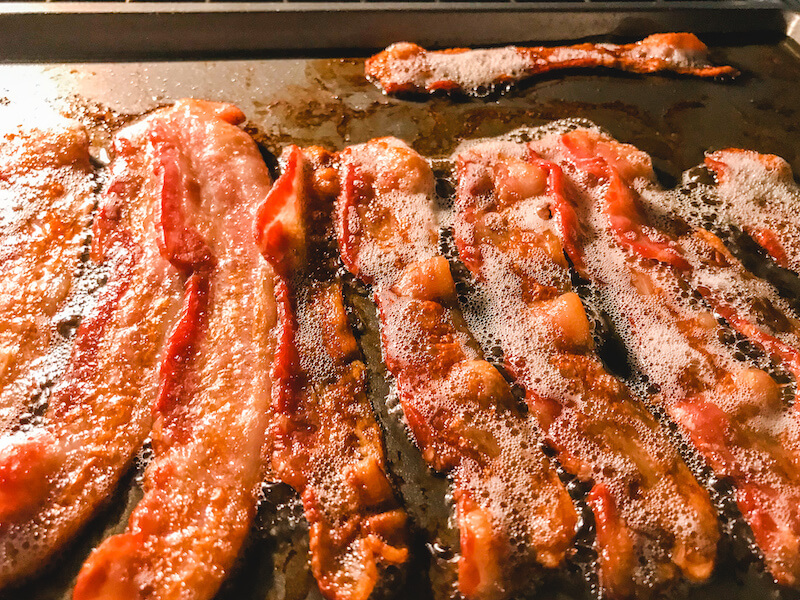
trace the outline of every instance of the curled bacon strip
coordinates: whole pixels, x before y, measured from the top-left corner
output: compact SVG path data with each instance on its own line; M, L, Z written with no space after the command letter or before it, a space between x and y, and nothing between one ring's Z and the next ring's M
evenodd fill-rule
M561 562L573 536L577 518L569 497L537 445L535 432L520 413L509 386L499 372L484 360L460 313L447 260L438 254L436 220L432 207L433 175L426 161L397 139L385 138L347 149L341 155L343 179L338 205L340 248L349 268L364 281L373 283L381 321L381 337L387 370L393 375L407 423L424 458L433 468L451 474L461 544L458 565L459 594L470 599L506 599L530 579L520 575L536 563L553 568Z
M572 292L560 242L551 229L572 246L579 244L578 236L559 223L551 224L555 211L550 207L567 204L559 166L541 159L521 143L491 141L466 148L455 155L458 176L455 234L459 252L472 258L467 264L482 284L489 304L480 318L492 321L491 336L500 342L509 368L526 390L527 402L564 467L581 478L594 481L587 500L595 515L601 584L611 597L636 597L652 587L659 588L682 575L694 581L707 579L714 566L719 527L707 494L698 484L653 417L620 380L607 373L593 351L589 323L578 296ZM654 539L663 545L658 549L651 547ZM646 556L643 567L638 558Z
M407 515L399 506L387 476L380 429L366 395L365 368L345 313L341 286L324 264L331 259L324 254L330 241L331 224L329 220L335 196L319 184L334 157L316 149L289 148L283 170L257 215L256 234L262 252L279 274L278 293L281 331L273 365L272 463L278 476L301 494L310 530L311 568L324 595L333 600L367 600L375 590L382 589L387 568L402 569L408 560Z
M404 42L394 44L366 61L366 76L377 83L386 93L431 93L439 90L476 94L501 85L515 84L525 79L554 70L601 67L639 73L670 71L680 74L701 77L735 77L739 72L731 66L713 66L708 60L708 49L694 34L684 33L654 34L638 42L624 45L602 44L582 44L560 47L514 47L474 50L459 48L440 51L428 51L415 44Z
M0 440L0 587L34 572L65 545L110 494L147 436L152 423L151 406L157 395L157 371L162 343L176 318L182 294L180 275L160 254L157 242L158 203L148 189L151 184L144 159L135 149L142 139L141 127L135 125L118 134L114 142L116 157L97 215L92 250L95 259L107 266L108 282L78 328L69 365L50 398L42 427Z
M794 181L790 166L781 157L738 149L727 149L707 154L704 164L715 173L717 180L716 196L722 203L714 207L713 219L737 226L748 233L778 264L800 274L800 221L797 216L797 203L800 198L800 189Z
M795 508L800 497L799 454L794 411L783 405L777 383L764 371L741 364L732 350L718 340L720 333L715 318L684 292L693 287L728 323L797 372L797 349L764 331L753 315L729 303L715 281L744 279L744 272L716 237L702 230L694 233L689 240L676 240L656 230L668 246L680 253L681 261L655 256L643 245L620 241L626 235L609 224L608 213L620 188L607 183L612 161L604 161L604 172L594 171L571 152L570 136L590 137L622 166L636 155L636 151L594 131L578 131L559 138L552 150L552 138L542 143L574 170L585 187L574 199L584 218L594 229L590 242L596 256L585 272L613 304L607 306L628 343L629 351L651 383L661 388L656 399L687 434L716 473L734 482L736 501L763 554L768 569L779 583L796 587L800 582L800 545L796 542L800 527L800 515ZM632 229L650 228L641 210L629 211ZM596 176L593 183L582 175L587 172ZM629 186L626 197L635 192Z
M256 491L263 474L262 453L269 409L270 382L267 376L271 355L268 333L275 321L274 296L270 285L271 273L252 241L252 222L272 183L253 139L236 126L245 117L234 106L183 100L171 107L153 113L136 126L144 132L131 151L146 156L145 162L153 171L147 190L159 204L160 245L165 256L187 279L183 310L166 346L152 436L155 457L144 472L144 496L131 516L127 530L104 541L90 556L79 575L73 597L77 600L93 598L212 598L233 565L251 525L256 505Z
M94 200L88 141L85 131L76 123L61 121L48 128L17 128L0 134L0 261L4 273L0 283L0 432L12 424L43 382L33 374L47 363L45 358L53 343L62 341L57 331L60 312L65 309L80 262L80 256L90 222L89 215Z

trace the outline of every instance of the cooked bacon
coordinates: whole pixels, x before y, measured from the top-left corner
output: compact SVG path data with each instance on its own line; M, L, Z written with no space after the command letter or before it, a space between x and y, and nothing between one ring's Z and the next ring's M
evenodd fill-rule
M46 128L17 127L0 134L0 262L4 273L0 285L0 433L10 427L43 383L33 374L46 365L46 356L54 341L59 341L57 321L74 284L94 199L88 140L85 131L77 123L61 120Z
M179 310L182 294L180 275L160 254L157 242L159 214L158 199L153 192L156 184L147 169L148 162L135 148L144 142L141 125L123 130L115 139L116 157L112 165L110 180L99 205L92 248L94 259L107 265L108 282L79 326L68 367L51 396L42 426L3 439L0 448L0 588L34 572L67 543L110 494L143 443L151 427L151 406L157 395L157 373L161 346ZM80 144L86 144L82 134L73 132ZM65 156L84 156L73 148Z
M800 189L794 181L790 166L781 157L738 149L727 149L707 154L704 164L716 174L717 182L715 197L720 201L709 216L718 222L722 221L726 225L734 225L747 232L778 264L800 274L800 220L797 215L797 204L800 199Z
M432 93L440 90L473 94L489 91L494 87L515 84L528 78L554 70L600 67L638 73L650 73L664 71L700 77L736 77L739 71L729 66L713 66L708 59L708 49L695 35L688 33L668 33L652 35L636 43L622 45L585 43L571 46L553 47L510 47L474 50L460 48L429 52L416 44L405 42L396 43L366 61L366 76L377 83L386 93Z
M342 187L338 207L340 248L348 267L363 280L373 283L380 314L383 351L387 369L393 375L406 421L424 458L432 468L451 474L460 542L458 585L461 596L471 599L504 599L529 583L531 566L555 567L561 563L573 537L577 516L567 493L537 445L537 437L528 420L522 416L507 382L496 369L484 360L461 315L448 263L437 250L437 221L432 207L434 179L430 168L421 157L398 139L384 138L346 149L341 156Z
M410 264L436 256L438 235L435 217L430 207L429 190L433 189L434 181L433 174L427 163L413 151L407 151L401 142L388 138L382 138L357 147L344 153L341 194L336 208L340 252L346 267L357 277L367 283L382 286L393 283L401 270ZM388 195L399 197L391 203L383 199ZM367 231L368 224L374 231Z
M479 281L486 299L479 318L490 323L487 334L503 348L506 364L526 390L526 399L563 467L593 484L587 500L595 515L601 584L611 597L637 597L682 576L694 581L706 580L713 570L719 533L716 518L707 493L699 486L659 425L623 382L606 372L594 352L589 323L580 300L572 290L561 244L551 228L572 245L578 236L551 220L559 213L553 208L567 204L560 167L537 156L526 143L491 141L466 147L455 155L458 178L456 203L455 236L458 249Z
M182 314L170 337L162 367L152 435L154 458L144 471L144 495L130 518L127 530L104 541L90 556L79 575L73 597L77 600L92 598L212 598L233 565L251 525L263 470L261 458L269 411L270 330L275 321L274 297L271 287L271 272L252 240L252 226L257 207L264 201L272 182L253 139L236 126L245 117L233 106L188 100L148 115L138 126L142 136L131 143L130 152L141 157L150 174L146 190L159 205L160 244L165 257L188 278Z
M399 505L388 479L380 429L366 393L366 369L346 317L341 285L325 265L332 232L331 216L335 195L315 183L321 172L331 169L334 156L317 149L302 150L293 146L287 150L283 172L259 210L256 233L262 252L279 275L278 294L281 329L273 366L272 463L277 475L300 493L310 527L311 568L324 596L332 600L367 600L375 590L385 589L386 568L403 569L409 557L407 515Z
M652 200L658 201L663 195L654 187L652 170L628 168L625 173L624 165L631 156L639 164L642 153L632 147L599 137L596 132L581 130L562 137L562 141L575 164L596 176L610 181L604 196L604 210L618 243L631 248L639 257L654 259L679 269L697 292L735 329L761 347L768 355L776 357L796 378L800 378L800 319L771 285L750 275L726 248L721 240L710 232L700 228L678 238L645 223L646 219L640 206L642 199L626 182L641 176L646 179ZM641 235L643 229L650 230L652 236L659 238L656 245ZM602 156L606 163L598 164L596 156ZM623 167L624 176L611 164Z
M612 225L608 211L616 202L617 186L609 185L609 173L618 170L609 160L595 160L591 168L568 138L573 135L590 138L622 164L638 153L633 147L621 145L595 131L578 131L541 142L538 147L548 147L575 174L574 186L582 192L573 197L585 222L591 225L592 235L583 239L587 258L586 273L597 285L637 364L652 384L660 390L655 399L683 429L717 475L728 478L734 483L736 501L762 552L768 569L779 583L796 587L800 582L800 515L796 509L800 488L796 413L781 400L778 384L767 373L748 364L718 338L724 335L713 314L688 292L694 287L717 312L727 306L718 291L697 284L727 276L722 267L734 258L718 254L704 262L690 252L690 248L648 224L640 205L628 212L634 244L619 239L627 234ZM664 238L659 241L677 252L687 265L653 256L645 245L637 244L635 231L651 230ZM738 309L724 316L732 326L747 334L736 319L754 324ZM720 251L722 242L699 231L691 238ZM622 182L633 195L632 183Z
M605 203L603 211L618 243L635 251L639 256L660 261L684 269L689 267L687 260L674 248L675 244L659 232L643 223L635 192L626 183L637 176L651 173L651 165L643 161L631 162L625 170L625 160L613 157L608 145L587 130L578 130L562 137L562 142L577 167L605 181L608 189L603 198ZM626 157L631 148L624 147ZM632 156L640 154L633 149Z

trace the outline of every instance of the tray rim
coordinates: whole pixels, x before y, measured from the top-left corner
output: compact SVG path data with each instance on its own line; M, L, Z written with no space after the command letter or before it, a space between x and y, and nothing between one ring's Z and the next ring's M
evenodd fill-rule
M429 48L554 42L606 36L630 39L664 31L688 31L699 34L783 34L800 41L800 0L656 0L652 2L555 2L437 2L429 3L407 2L150 2L0 2L0 62L50 62L225 59L246 57L364 55L399 40L413 41ZM307 25L314 23L313 34Z

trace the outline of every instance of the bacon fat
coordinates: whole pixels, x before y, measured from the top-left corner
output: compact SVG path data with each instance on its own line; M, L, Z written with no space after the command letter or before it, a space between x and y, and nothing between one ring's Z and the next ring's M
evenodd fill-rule
M79 575L73 598L77 600L92 598L212 598L234 564L255 514L257 487L263 476L262 455L269 411L270 384L268 374L271 355L270 331L276 320L270 268L261 258L252 239L252 222L271 185L270 175L253 140L236 126L244 117L234 106L196 101L180 101L171 107L153 113L138 124L143 136L135 150L146 155L151 174L148 188L159 207L159 243L162 253L186 279L183 309L170 335L161 369L152 438L154 457L144 472L144 496L132 514L126 531L105 540L90 556Z

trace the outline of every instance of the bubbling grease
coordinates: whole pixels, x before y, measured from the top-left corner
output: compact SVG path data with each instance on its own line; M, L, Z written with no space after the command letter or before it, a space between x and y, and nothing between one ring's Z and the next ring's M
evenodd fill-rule
M373 155L374 146L356 146L342 159L357 165L364 180L373 180L373 189L361 192L378 194L370 213L360 209L358 201L349 206L347 229L361 232L356 262L361 275L371 279L382 314L384 359L395 369L407 423L411 409L415 412L415 422L425 422L425 427L411 431L429 464L440 464L454 483L454 503L474 502L488 516L495 541L505 547L501 552L504 578L497 582L507 595L519 583L508 577L515 567L532 564L532 559L551 567L559 563L574 524L564 521L564 513L574 510L566 493L540 447L540 436L529 420L521 414L507 382L495 368L485 361L479 347L466 327L456 303L450 272L444 259L437 263L439 219L447 219L436 207L433 176L428 166L416 164L399 142L383 141L382 154ZM419 437L431 425L435 436L458 436L455 458L443 459ZM442 418L454 425L453 431L437 431ZM381 169L389 170L388 176L381 175ZM425 377L413 376L421 371ZM455 353L444 357L441 352Z
M761 294L774 303L792 325L796 320L767 284L751 280L737 264L722 266L713 260L701 260L700 254L707 251L708 240L681 238L682 248L690 266L689 274L637 257L617 243L602 207L607 189L604 182L577 172L554 139L542 141L542 146L550 146L550 155L563 162L581 211L579 217L592 233L585 245L585 268L596 286L601 305L613 319L636 369L644 376L643 390L649 390L653 402L685 428L696 427L699 419L716 414L711 408L717 408L725 421L725 431L712 440L713 432L703 425L690 434L706 436L702 444L724 444L724 453L705 453L717 475L730 475L734 481L736 498L750 523L764 523L747 505L746 495L753 493L753 486L762 486L772 494L759 499L755 510L775 520L780 536L791 536L796 527L791 507L800 491L796 475L799 428L795 408L788 403L772 375L776 373L769 357L730 345L731 331L710 307L718 296L729 301L749 319L756 319L749 306L753 294ZM775 540L763 525L753 525L769 570L778 580L791 585L797 569L796 551ZM632 183L651 200L663 193L650 181L640 180ZM692 289L706 285L711 291L708 302ZM778 336L796 346L794 331ZM736 441L731 444L726 431L735 431ZM787 471L786 463L796 465Z
M14 405L19 407L22 399L31 400L11 417L10 410L7 419L3 418L3 412L0 408L0 437L9 431L21 430L25 431L43 424L43 417L51 391L68 364L72 349L72 342L83 315L91 311L95 303L97 292L105 283L109 270L107 266L89 260L80 263L76 271L76 279L64 304L53 317L49 327L50 344L47 353L31 364L24 375L0 392L0 403L7 407L6 398L14 398ZM87 250L91 239L86 237L85 242Z
M410 263L425 260L437 254L436 234L437 226L430 204L435 180L428 164L399 140L392 138L383 138L370 143L350 147L342 158L377 196L380 200L360 199L359 204L346 206L338 224L339 230L343 227L360 238L355 261L361 275L372 281L377 290L392 284L402 269ZM360 230L365 221L371 221L386 229L377 236ZM344 235L342 231L338 231L340 238Z
M485 348L499 345L509 367L535 407L539 398L556 400L558 416L546 426L546 439L553 444L564 467L583 481L592 481L605 487L617 503L621 521L633 533L634 555L643 562L634 566L631 575L638 586L661 586L670 577L661 570L672 562L674 548L697 548L713 557L716 531L709 531L708 523L717 524L708 505L699 508L686 501L687 491L673 469L691 477L682 465L677 450L658 422L618 383L622 397L600 402L589 392L581 375L569 375L556 359L561 358L568 363L581 355L596 362L577 313L583 313L583 305L572 306L571 275L559 245L547 244L548 236L559 236L552 210L545 210L553 200L542 185L535 185L536 168L525 170L514 161L527 161L529 142L572 129L575 123L557 123L545 130L519 130L503 138L463 144L456 153L460 175L462 221L456 223L456 236L479 250L478 283L463 303L469 326ZM619 435L629 438L638 448L633 454L623 445L607 444L591 430L603 423L613 423ZM501 250L505 232L515 241L519 231L540 238L523 253L513 243ZM470 209L486 210L473 231ZM490 232L487 238L471 238L483 226ZM617 410L616 402L630 402L629 412ZM531 426L538 427L538 420L531 414ZM606 375L595 362L596 373ZM496 233L501 241L490 241Z
M717 315L690 290L704 284L721 293L726 300L744 306L742 296L745 290L751 295L754 289L790 314L787 305L777 297L769 283L749 277L736 265L713 268L702 261L698 255L706 248L702 242L690 237L681 237L682 247L693 267L688 283L670 268L655 264L640 263L616 242L602 210L606 185L571 167L559 146L557 137L578 127L585 128L586 122L555 122L544 135L534 133L535 148L541 155L561 163L571 185L570 189L581 196L578 204L580 221L587 224L592 235L585 245L586 273L591 274L603 308L609 312L633 357L647 367L648 374L659 386L664 397L685 397L693 392L679 376L688 369L704 384L711 384L719 370L736 371L743 369L742 361L735 356L736 351L724 342L724 327L718 323ZM685 198L683 193L659 190L652 182L637 180L631 184L651 206L676 205L676 197ZM691 324L692 339L681 333L680 322ZM602 134L602 130L594 126L592 130ZM767 367L767 363L763 361L756 366ZM698 189L698 205L702 192Z
M722 164L722 173L717 175L717 185L700 184L692 188L690 194L681 198L671 194L669 205L677 208L689 205L692 211L681 211L694 226L706 226L710 223L720 226L732 226L753 233L763 230L769 230L775 233L786 255L788 267L800 273L800 221L797 216L797 207L800 202L800 188L793 179L789 165L778 157L747 151L726 150L709 154L708 159Z
M526 57L514 46L500 48L473 50L467 53L450 54L442 53L427 53L427 65L420 65L418 59L404 66L404 71L409 74L417 86L424 87L425 83L424 71L428 68L432 78L438 80L453 80L463 89L471 91L490 88L493 83L505 78L517 79L525 75L529 67Z
M84 261L90 240L88 233L95 201L95 179L89 168L88 138L83 128L76 122L46 113L35 127L4 122L0 127L0 142L4 150L0 159L0 260L3 264L5 284L0 291L4 325L0 334L0 373L6 380L0 388L0 435L10 430L30 427L44 410L52 383L63 370L69 355L70 341L92 285L81 281L88 264Z
M307 285L297 285L296 281L292 287L296 292L295 307L295 316L297 324L294 340L300 360L300 367L312 380L319 381L333 380L337 374L337 366L329 353L317 351L318 348L324 348L323 325L309 304L310 298L310 291Z

